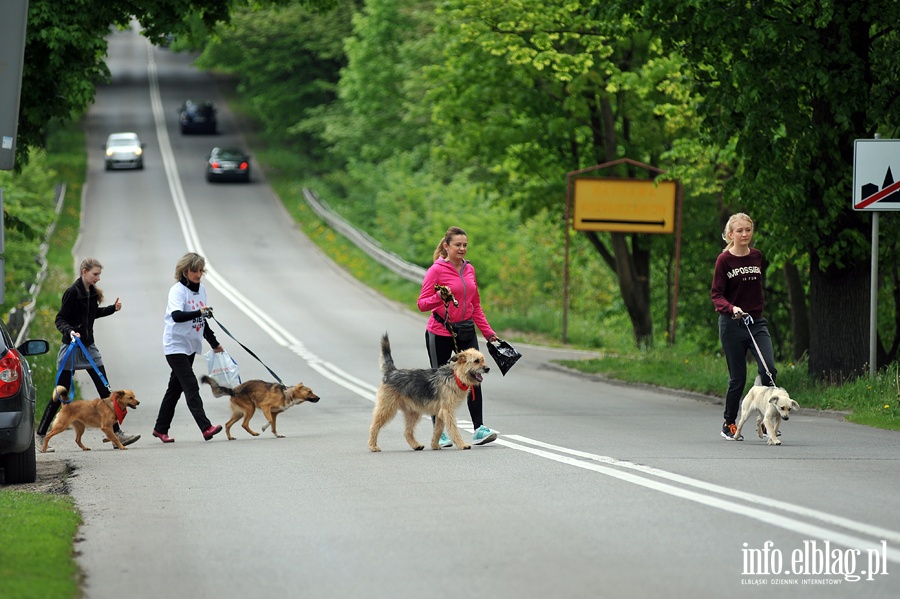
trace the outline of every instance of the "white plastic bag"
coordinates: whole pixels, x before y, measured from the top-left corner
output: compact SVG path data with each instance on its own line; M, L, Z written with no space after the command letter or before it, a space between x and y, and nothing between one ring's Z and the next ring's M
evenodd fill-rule
M216 381L219 385L224 387L233 388L241 383L238 365L226 351L216 352L210 349L204 356L207 362L209 376Z

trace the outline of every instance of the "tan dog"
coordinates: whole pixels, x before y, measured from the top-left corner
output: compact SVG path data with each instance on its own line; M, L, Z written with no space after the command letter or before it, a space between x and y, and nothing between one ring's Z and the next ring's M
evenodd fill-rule
M82 443L82 436L86 428L98 428L104 432L108 440L115 444L117 448L123 450L127 449L121 442L112 429L117 421L117 411L122 414L122 419L129 408L136 409L139 403L134 394L131 390L118 390L112 392L109 397L90 400L78 400L63 404L53 421L51 429L44 438L41 450L45 454L48 450L48 443L51 438L71 427L76 431L75 441L82 450L87 451L91 449ZM54 400L65 402L69 391L64 386L57 386L54 391Z
M742 401L740 417L733 440L742 440L741 430L744 424L753 413L757 413L757 430L759 438L764 438L768 432L768 445L780 445L782 441L778 440L779 428L782 420L788 420L790 411L799 411L799 404L791 398L784 388L759 385L754 385Z
M431 449L441 449L439 441L445 427L449 436L458 449L470 449L470 445L463 441L456 423L455 411L466 399L472 387L480 385L484 374L491 370L486 366L484 354L474 349L467 349L453 356L449 363L436 369L397 369L393 363L388 335L384 334L381 340L381 366L383 374L382 382L377 391L368 445L371 452L381 451L377 444L378 432L401 410L405 416L405 438L412 449L421 451L424 447L414 438L414 428L423 415L435 416L435 424L432 436Z
M224 387L208 376L201 376L201 382L209 385L215 397L230 396L232 416L225 426L227 438L234 441L229 429L243 416L242 427L253 436L260 435L249 427L249 423L257 408L262 411L267 421L263 427L263 431L271 425L273 434L279 438L284 438L276 430L276 416L293 406L307 401L315 403L320 399L312 390L301 383L292 387L260 380L252 380L244 382L233 388Z

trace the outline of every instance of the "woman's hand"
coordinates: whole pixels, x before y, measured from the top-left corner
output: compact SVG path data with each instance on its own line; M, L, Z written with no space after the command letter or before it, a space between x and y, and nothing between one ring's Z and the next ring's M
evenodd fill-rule
M117 311L121 310L122 306L122 304L120 300L121 299L117 297L115 302L114 305L115 311Z

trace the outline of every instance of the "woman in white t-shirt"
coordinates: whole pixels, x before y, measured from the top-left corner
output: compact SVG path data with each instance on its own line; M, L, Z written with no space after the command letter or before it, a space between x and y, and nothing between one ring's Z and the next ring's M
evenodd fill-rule
M206 416L199 390L198 380L193 371L193 362L196 355L202 351L202 339L206 339L215 352L225 351L205 321L213 310L207 303L206 288L199 282L205 271L205 258L193 252L184 255L178 262L175 273L176 282L169 291L163 338L165 357L171 369L168 385L161 403L153 435L164 443L175 442L167 435L179 398L184 394L189 409L205 440L209 440L223 429L221 425L213 425Z

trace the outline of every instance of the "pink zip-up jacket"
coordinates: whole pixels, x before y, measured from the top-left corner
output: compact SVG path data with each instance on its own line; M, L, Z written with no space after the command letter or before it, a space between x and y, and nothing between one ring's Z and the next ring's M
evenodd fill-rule
M419 311L433 313L427 324L428 331L440 336L451 336L443 324L434 318L434 313L439 314L441 318L445 318L445 308L439 293L433 288L437 284L448 286L460 305L456 308L451 301L449 305L449 320L454 323L471 318L486 340L496 335L488 322L481 306L477 286L474 266L468 261L464 261L462 277L449 260L439 257L425 274L421 293L417 303Z

